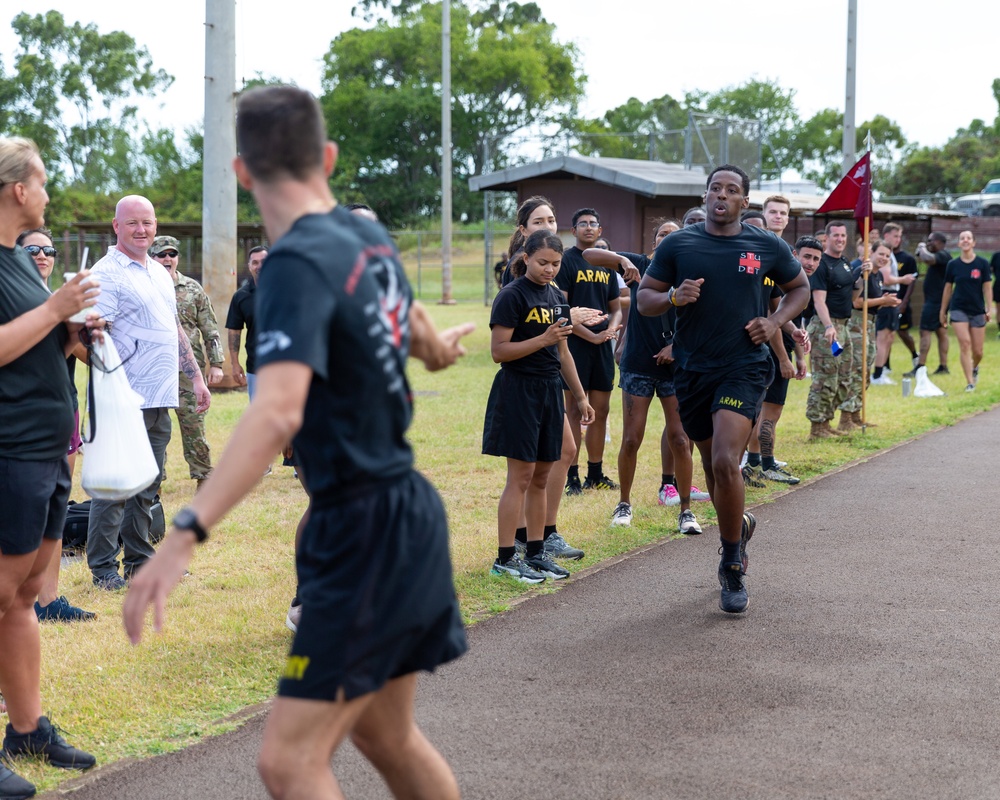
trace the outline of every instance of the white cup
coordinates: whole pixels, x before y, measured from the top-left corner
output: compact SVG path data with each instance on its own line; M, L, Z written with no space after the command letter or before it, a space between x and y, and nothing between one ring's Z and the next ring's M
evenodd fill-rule
M87 315L91 312L97 310L91 306L83 309L72 316L67 320L70 322L82 324L86 322ZM65 283L67 283L79 273L73 272L67 272L64 276ZM83 286L89 286L94 282L89 278L82 283Z

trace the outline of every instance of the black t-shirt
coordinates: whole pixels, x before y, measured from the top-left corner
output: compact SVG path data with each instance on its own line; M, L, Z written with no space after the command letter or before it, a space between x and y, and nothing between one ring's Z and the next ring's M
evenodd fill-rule
M642 316L638 311L637 302L638 282L629 285L632 311L628 314L626 337L619 367L622 373L632 373L669 381L673 374L672 364L657 365L655 356L668 342L666 336L668 330L672 330L672 321L665 320L666 314L655 317ZM651 261L649 255L624 252L621 255L629 259L637 268L641 276L645 274Z
M593 308L608 314L610 301L620 297L620 291L615 273L607 268L591 265L584 258L580 249L574 246L564 250L559 271L556 277L556 284L566 295L571 306ZM606 330L608 326L608 320L590 328L594 333Z
M556 321L553 312L554 306L566 303L562 292L552 284L542 285L536 284L526 276L521 276L502 289L495 298L491 310L490 327L499 326L513 330L511 342L526 341L542 334ZM561 364L557 345L549 345L517 360L502 363L500 367L524 375L551 378L559 377Z
M256 309L258 369L277 362L292 361L307 365L313 372L302 427L294 441L295 453L304 470L310 496L336 498L355 486L401 476L411 469L414 456L404 435L412 418L412 395L404 370L410 344L409 312L413 296L395 247L382 226L337 206L329 213L304 215L269 251L266 269L262 270Z
M933 254L935 259L934 263L928 265L924 281L924 297L925 303L940 305L944 289L946 269L951 257L947 250L941 250Z
M0 457L29 461L55 461L65 456L74 427L73 409L64 348L68 339L66 325L57 324L40 341L19 357L0 367ZM9 248L0 246L0 324L6 324L46 302L50 293L42 283L36 266L21 247Z
M836 258L823 252L819 265L810 278L810 286L812 291L827 291L826 302L830 318L835 319L845 319L850 317L853 308L852 303L853 290L856 278L850 264L842 257Z
M983 289L984 285L990 283L990 266L984 257L976 256L972 262L966 263L960 258L951 259L946 269L945 283L953 283L953 291L949 306L949 311L960 311L971 316L984 314L986 310Z
M707 233L703 222L682 229L663 239L655 252L646 274L671 286L679 286L684 280L704 278L698 301L678 307L673 353L677 366L690 371L711 372L764 360L768 357L765 345L754 345L745 329L750 320L760 316L764 297L768 291L764 286L764 277L770 275L778 285L791 282L802 270L786 243L771 233L743 223L740 233L734 236L718 236Z
M256 372L255 356L256 352L255 317L255 298L256 284L251 277L237 291L232 297L227 317L226 324L227 329L239 331L246 327L247 331L245 344L246 352L245 372L252 374Z
M898 276L903 277L910 274L918 275L918 265L916 259L906 251L900 250L893 253L896 256ZM902 285L898 285L896 290L901 299L906 293L909 287Z
M885 292L884 280L880 270L873 268L868 277L868 286L867 288L869 301L882 297ZM868 318L874 317L882 306L874 306L869 305L868 312ZM858 273L860 279L860 269Z
M990 264L995 279L1000 279L1000 252L998 252L993 254Z

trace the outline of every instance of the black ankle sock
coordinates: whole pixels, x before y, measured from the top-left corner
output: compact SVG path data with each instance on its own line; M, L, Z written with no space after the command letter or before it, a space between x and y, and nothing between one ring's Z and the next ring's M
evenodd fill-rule
M725 540L721 540L722 548L722 561L724 564L740 562L741 561L740 550L740 542L731 543Z
M748 450L747 464L751 466L761 466L761 453L757 452L758 453L750 452Z
M776 469L776 465L775 460L773 456L762 456L761 461L761 466L764 471Z
M544 526L543 541L549 538L553 534L557 533L557 526L553 524Z
M661 484L660 489L664 485L668 484L671 485L675 485L675 476L672 474L661 473Z
M876 366L874 370L873 377L874 381L880 378L883 372L883 367ZM887 368L889 367L888 360L885 366Z
M298 594L297 590L296 593L291 603L292 606L298 606L302 605L301 601Z
M567 476L568 480L570 478L579 479L579 470L578 465L571 465L568 470Z
M515 540L523 543L527 542L527 527L521 527L516 529L515 534Z
M513 547L498 547L498 559L501 564L507 563L510 559L514 557L517 548Z
M535 541L527 541L527 557L530 558L539 555L543 552L544 544L543 540L539 540Z
M603 475L603 461L593 462L588 461L588 469L587 476L592 482L600 480Z
M887 369L891 370L891 358L887 356L886 362L884 366L885 369ZM876 370L880 374L881 370L877 367Z

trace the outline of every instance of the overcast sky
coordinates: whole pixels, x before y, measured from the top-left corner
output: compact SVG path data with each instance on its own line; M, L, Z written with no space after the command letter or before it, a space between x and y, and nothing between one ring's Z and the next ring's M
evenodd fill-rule
M561 41L577 43L589 84L582 112L594 117L634 96L644 101L667 94L679 99L690 89L715 90L753 78L776 79L781 86L795 90L797 108L804 119L823 107L844 108L848 0L773 0L756 4L738 0L717 0L710 4L656 1L536 0ZM898 122L910 141L937 146L976 117L992 121L998 111L990 83L1000 75L996 33L1000 19L1000 5L991 0L859 0L857 122L880 113ZM125 30L150 51L156 66L175 76L175 84L155 103L142 106L154 127L182 128L199 123L203 117L205 0L180 0L140 7L114 0L18 0L0 18L0 60L9 72L17 43L9 22L19 10L34 14L56 9L70 22L95 23L100 31ZM337 34L363 23L350 16L351 3L340 0L237 0L237 81L264 73L319 92L322 57Z

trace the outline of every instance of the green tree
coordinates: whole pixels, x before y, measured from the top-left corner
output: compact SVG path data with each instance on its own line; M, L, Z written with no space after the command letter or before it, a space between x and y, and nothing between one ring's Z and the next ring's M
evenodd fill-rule
M828 108L818 112L799 126L793 135L791 149L791 161L804 177L815 182L823 189L832 189L843 176L843 112ZM872 149L876 179L875 190L885 194L890 184L889 178L901 157L909 151L910 145L898 124L882 115L876 116L856 126L856 138L855 149L859 157L864 152L866 135L871 132L873 144Z
M624 104L610 110L596 120L565 121L566 126L578 134L578 150L584 155L659 160L667 162L680 162L684 156L683 137L675 135L670 139L668 132L683 129L688 123L687 112L677 100L667 95L644 103L633 96Z
M133 38L119 30L102 35L93 24L68 23L58 11L32 16L21 12L11 24L19 39L19 48L13 59L13 73L0 72L0 131L31 137L41 148L47 168L59 184L79 184L99 193L143 185L150 178L149 161L133 157L140 150L145 129L138 124L134 98L157 93L168 87L173 79L163 71L154 69L147 49L137 46Z
M335 39L325 59L322 102L329 132L341 147L334 187L341 199L368 201L390 227L411 223L439 211L440 161L441 4L429 3L401 12L397 21L379 21L372 29L352 29ZM581 95L585 79L578 68L576 48L555 42L555 31L533 3L500 2L474 8L462 3L452 5L452 117L454 210L467 219L481 218L481 200L467 190L468 177L503 166L506 141L518 131L550 120L574 106ZM486 164L487 140L491 157Z

